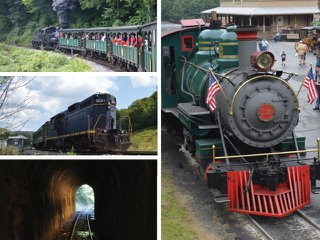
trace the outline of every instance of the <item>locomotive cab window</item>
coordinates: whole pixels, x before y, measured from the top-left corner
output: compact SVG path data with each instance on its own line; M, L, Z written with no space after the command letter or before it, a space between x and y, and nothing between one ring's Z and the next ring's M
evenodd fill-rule
M194 45L194 37L192 36L182 36L182 50L185 51L191 51L193 49Z

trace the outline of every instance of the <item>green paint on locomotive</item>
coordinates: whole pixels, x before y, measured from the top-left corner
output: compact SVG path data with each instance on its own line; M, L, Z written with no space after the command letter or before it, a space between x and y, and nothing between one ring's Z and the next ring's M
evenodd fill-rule
M235 27L230 27L226 29L206 29L200 32L198 28L188 29L181 29L162 38L162 58L163 62L162 69L162 108L168 108L177 107L178 102L197 102L200 106L209 109L205 101L208 87L208 69L211 68L215 69L219 72L234 67L238 67L238 45L237 36L234 31ZM196 136L205 136L211 132L207 129L199 129L198 125L181 112L179 112L178 118L189 131ZM189 52L183 51L182 38L192 36L198 44L198 51ZM210 122L211 120L209 116L203 116L205 121Z
M182 68L183 64L180 60L180 56L187 57L190 53L187 51L183 51L181 43L181 38L184 36L189 36L194 38L194 42L198 42L199 28L189 28L187 29L182 29L173 33L169 34L162 38L161 44L162 62L161 68L162 74L161 73L162 82L161 80L162 98L162 108L169 108L176 107L178 102L178 96L179 86L177 83L178 75Z

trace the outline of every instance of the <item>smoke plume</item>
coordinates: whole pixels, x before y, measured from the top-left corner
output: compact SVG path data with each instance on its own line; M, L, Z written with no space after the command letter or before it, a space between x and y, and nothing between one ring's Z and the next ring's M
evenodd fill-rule
M58 18L59 18L59 22L61 27L64 28L68 27L69 23L69 17L71 12L76 8L78 4L78 0L53 0L52 6L54 11L57 12Z

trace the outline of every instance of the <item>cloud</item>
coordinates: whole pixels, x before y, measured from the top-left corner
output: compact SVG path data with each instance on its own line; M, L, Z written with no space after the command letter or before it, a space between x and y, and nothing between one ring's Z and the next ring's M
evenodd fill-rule
M134 88L150 86L157 85L157 77L143 76L130 76L130 80Z
M28 120L27 129L36 129L40 127L40 124L35 122L40 120L42 124L56 114L67 109L68 106L76 102L81 101L95 93L99 92L104 93L108 93L111 91L117 91L119 90L116 82L105 77L97 76L98 77L90 76L79 76L75 77L71 76L57 77L36 77L27 85L17 90L10 100L12 102L21 102L28 94L30 101L27 111L26 109L18 115L19 121L24 122Z

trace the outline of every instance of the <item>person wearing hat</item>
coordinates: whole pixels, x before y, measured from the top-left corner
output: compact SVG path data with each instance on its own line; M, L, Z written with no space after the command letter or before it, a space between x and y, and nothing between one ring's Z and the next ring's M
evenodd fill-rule
M318 93L318 99L317 97L315 108L314 106L313 110L320 110L320 63L317 63L316 67L315 78L315 82Z

